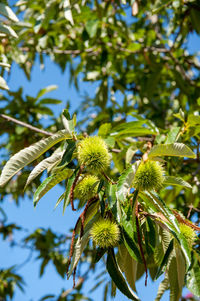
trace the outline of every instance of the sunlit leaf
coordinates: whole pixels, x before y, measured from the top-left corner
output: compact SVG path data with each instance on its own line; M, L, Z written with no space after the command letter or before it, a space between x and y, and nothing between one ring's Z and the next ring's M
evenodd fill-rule
M172 144L167 144L155 145L150 151L148 155L149 159L150 158L157 156L176 156L181 157L196 158L196 156L194 152L187 146L182 143L174 143Z
M4 186L16 173L24 167L29 164L40 156L54 145L62 140L71 138L71 135L64 130L62 130L47 138L43 139L28 147L20 151L16 154L8 161L3 169L0 179L0 186Z
M67 178L71 176L74 170L70 169L64 169L64 170L52 175L46 179L45 180L37 189L35 192L34 197L34 207L35 207L40 199L51 189L56 185Z

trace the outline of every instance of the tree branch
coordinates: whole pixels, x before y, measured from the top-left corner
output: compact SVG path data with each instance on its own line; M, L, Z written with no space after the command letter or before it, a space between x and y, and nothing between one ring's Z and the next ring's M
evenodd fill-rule
M53 133L42 130L31 125L24 122L18 120L14 118L4 114L0 114L0 117L7 120L7 121L16 123L17 124L24 127L28 128L33 131L40 133L44 135L50 136L54 134Z

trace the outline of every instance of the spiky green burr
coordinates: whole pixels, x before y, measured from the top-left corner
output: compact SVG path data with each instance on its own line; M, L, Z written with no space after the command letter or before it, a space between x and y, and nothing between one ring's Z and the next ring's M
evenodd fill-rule
M196 233L195 233L194 229L193 229L189 226L183 223L180 223L179 226L181 232L187 241L189 246L192 247L192 246L194 242L197 237Z
M101 137L95 136L93 137L88 137L84 139L79 143L78 148L78 158L80 165L82 165L86 166L89 171L98 173L106 170L108 167L110 163L110 157L107 146L103 139Z
M99 180L97 176L93 175L86 175L83 179L79 181L76 187L74 192L74 196L76 199L80 199L82 201L86 201L94 197L97 193L98 188L98 184Z
M162 187L162 186L164 179L164 172L163 168L160 164L159 162L148 160L150 161L143 162L140 164L136 172L135 177L133 183L134 188L138 190L156 190Z
M91 230L90 235L93 240L99 247L103 248L114 247L118 242L120 238L120 230L117 224L116 223L111 221L111 220L106 219L102 219L100 220L94 224Z

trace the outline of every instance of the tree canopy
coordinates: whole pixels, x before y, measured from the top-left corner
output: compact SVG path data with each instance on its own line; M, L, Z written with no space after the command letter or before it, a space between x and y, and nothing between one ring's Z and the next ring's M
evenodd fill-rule
M75 278L78 264L80 272L83 265L87 263L88 271L94 270L100 259L106 263L95 286L104 285L104 300L115 295L118 288L128 299L139 300L141 292L136 292L137 281L145 274L145 285L149 277L154 280L163 275L155 301L160 300L166 290L170 289L170 301L187 300L181 293L185 286L192 294L188 300L196 300L200 295L200 242L199 237L200 203L200 146L200 67L199 54L191 50L190 41L192 34L199 43L200 25L200 4L198 0L154 0L106 1L90 0L19 0L13 4L6 1L0 3L1 66L0 85L2 91L0 113L0 133L3 138L0 142L3 151L0 184L1 202L5 202L8 195L22 207L21 200L26 196L33 200L33 206L37 206L43 196L56 185L62 185L63 193L55 205L63 204L63 214L67 215L66 207L74 211L80 210L72 232L59 234L52 229L39 229L27 235L23 242L38 252L41 263L41 276L49 262L53 263L61 277L74 277L74 290L58 292L57 296L47 296L40 300L91 300L89 296L84 296L85 278ZM12 63L17 63L30 81L34 64L39 59L41 68L45 67L45 57L50 57L54 63L69 74L69 83L80 91L81 105L75 112L70 112L70 100L58 119L49 105L63 102L45 95L56 86L42 87L37 96L23 95L23 86L14 92L6 81L7 74L12 71ZM11 300L16 287L24 288L24 279L12 267L0 270L0 300ZM17 228L20 232L20 225L7 224L4 211L0 207L2 216L0 231L2 239L7 239ZM81 90L80 80L95 83L97 87L92 96ZM43 117L48 117L48 126L44 126ZM44 181L42 175L45 170L49 175ZM105 272L109 274L109 281L104 279ZM66 242L70 242L68 250Z

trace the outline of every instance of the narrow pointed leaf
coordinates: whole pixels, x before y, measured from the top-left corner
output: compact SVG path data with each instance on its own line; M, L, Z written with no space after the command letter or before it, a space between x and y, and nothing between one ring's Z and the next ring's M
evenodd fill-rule
M165 253L160 266L157 273L156 278L157 279L159 278L163 271L163 269L166 264L173 249L173 244L174 240L172 239L170 242L170 243Z
M76 176L76 175L75 171L69 179L68 178L67 185L64 198L63 209L63 215L70 201L70 191Z
M3 169L0 179L0 187L4 186L14 175L24 167L29 164L40 156L54 145L62 140L71 138L70 134L65 131L66 130L62 130L47 138L43 139L28 147L20 151L16 154L8 161Z
M170 186L173 185L178 186L182 186L188 188L190 188L191 190L192 187L189 183L185 181L181 178L172 176L167 176L166 175L165 180L163 184L166 185Z
M157 156L176 156L181 157L196 158L196 156L194 152L187 146L182 143L174 143L172 144L165 144L155 145L151 150L148 155L149 159L150 158Z
M0 14L1 14L9 19L14 22L18 22L19 21L17 17L11 9L11 8L6 5L2 3L0 3Z
M135 281L136 283L137 269L137 261L136 261L132 258L127 250L123 244L121 244L118 248L119 252L119 256L117 257L117 261L120 267L120 268L124 273L128 282L129 286L136 292Z
M66 169L62 171L61 171L56 174L54 174L47 178L37 189L34 195L34 207L35 207L40 199L51 189L56 185L67 178L71 176L74 171L75 170L70 169Z
M9 26L2 24L0 24L0 32L7 34L5 35L10 35L15 38L19 37L18 36L14 30Z
M31 181L32 181L41 173L46 169L50 167L61 160L63 152L54 152L50 157L45 159L38 164L31 172L27 180L25 187L29 185Z
M187 274L186 281L186 285L189 290L196 296L200 297L200 270L199 265L200 267L200 262L197 262L193 267Z
M106 265L108 272L110 275L113 281L119 290L126 296L130 299L133 300L139 300L139 299L127 285L127 284L117 264L114 253L113 249L109 249L108 252L107 260Z
M137 161L136 163L132 165L127 169L123 172L119 179L117 186L117 192L116 190L117 197L119 201L123 201L125 200L128 193L128 191L131 187L134 177L140 163L140 161Z
M57 89L59 87L56 85L50 85L40 90L37 95L36 99L38 99L42 97L44 95L48 93ZM40 103L42 102L41 100Z
M164 280L160 283L157 293L157 295L155 301L160 301L164 293L168 288L169 284L169 281L166 273Z

